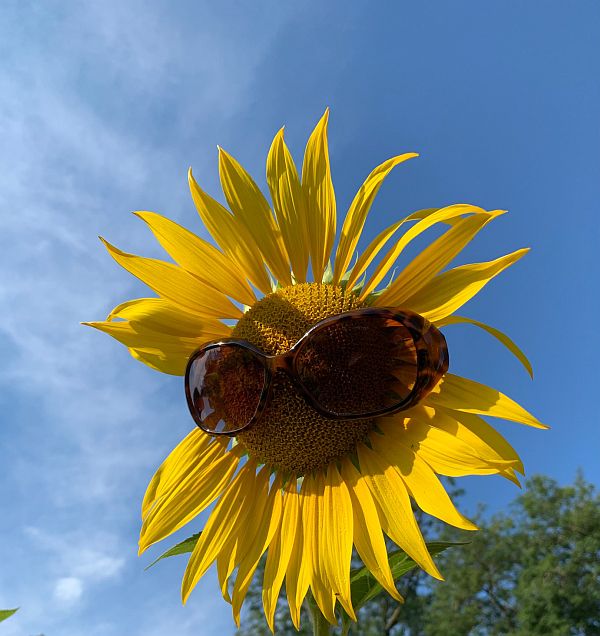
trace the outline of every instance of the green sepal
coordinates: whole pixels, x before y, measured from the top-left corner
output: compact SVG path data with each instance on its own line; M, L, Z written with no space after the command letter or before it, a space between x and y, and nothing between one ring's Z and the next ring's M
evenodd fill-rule
M345 292L349 280L355 266L358 261L359 255L357 251L355 254L354 264L348 269L346 271L342 276L339 282L340 285ZM364 276L363 281L354 286L352 291L355 292L358 287L364 285Z
M161 555L144 569L147 570L155 565L160 561L166 558L192 552L200 536L201 532L198 532L172 547Z
M331 262L331 260L329 260L326 267L322 277L322 281L320 281L324 284L332 284L333 280L333 268Z
M345 288L346 287L352 273L352 268L350 268L343 274L340 280L340 285Z
M15 608L15 609L4 610L0 610L0 622L4 621L5 620L17 612L19 608Z
M357 283L353 287L350 292L356 295L360 295L365 284L366 280L366 273L364 273ZM345 292L346 290L348 281L341 284Z
M366 297L365 301L368 306L372 305L374 301L390 287L394 279L396 272L398 268L394 268L390 277L390 279L386 286L381 289L372 292ZM364 278L361 285L364 285Z
M371 306L376 299L376 298L382 294L384 290L378 290L380 291L372 292L365 298L365 302L367 306Z

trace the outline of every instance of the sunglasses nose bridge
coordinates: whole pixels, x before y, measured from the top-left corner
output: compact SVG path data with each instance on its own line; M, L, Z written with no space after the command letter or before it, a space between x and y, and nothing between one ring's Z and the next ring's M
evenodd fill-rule
M269 370L273 373L281 370L282 371L289 375L293 374L293 361L294 359L291 351L281 354L267 357L266 360Z

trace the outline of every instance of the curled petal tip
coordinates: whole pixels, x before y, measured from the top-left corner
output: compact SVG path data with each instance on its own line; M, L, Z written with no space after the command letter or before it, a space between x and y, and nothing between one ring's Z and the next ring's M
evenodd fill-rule
M181 598L183 606L184 605L186 605L192 590L190 589L186 589L182 584L181 594Z
M479 527L474 523L470 520L465 517L464 519L465 523L462 529L469 531L478 531Z

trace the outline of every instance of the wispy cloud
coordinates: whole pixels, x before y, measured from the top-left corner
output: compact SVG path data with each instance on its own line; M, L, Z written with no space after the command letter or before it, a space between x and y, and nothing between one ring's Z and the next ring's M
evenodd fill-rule
M59 2L27 7L9 3L0 8L0 48L5 62L0 68L0 172L2 176L0 203L0 272L0 303L4 310L0 324L0 399L10 405L11 418L5 417L0 438L4 478L0 486L3 503L3 574L15 582L0 600L23 606L19 615L6 624L6 634L41 633L119 635L140 629L142 607L147 620L143 633L197 633L200 613L231 625L226 605L220 616L199 602L181 610L175 579L168 604L158 578L142 577L135 552L139 500L152 470L189 427L178 381L152 372L131 360L121 346L78 324L81 320L102 318L115 303L149 292L115 265L98 244L96 234L105 233L128 249L155 256L161 253L140 225L126 215L129 210L150 207L178 216L183 205L191 212L185 185L186 164L203 160L190 157L190 132L226 127L252 83L254 70L269 43L267 38L249 48L244 46L255 27L211 9L189 21L172 9L171 4L115 3L66 7ZM127 594L129 605L139 610L91 619L96 596L105 594L108 605L112 596ZM280 10L255 17L275 26L286 16ZM161 597L161 605L148 602L152 595Z
M27 526L24 531L30 539L34 549L50 552L53 556L53 560L58 571L70 576L75 576L82 580L87 580L93 582L114 578L122 569L125 562L124 558L118 555L120 545L116 537L100 533L93 535L86 534L76 531L68 531L55 536L38 527Z

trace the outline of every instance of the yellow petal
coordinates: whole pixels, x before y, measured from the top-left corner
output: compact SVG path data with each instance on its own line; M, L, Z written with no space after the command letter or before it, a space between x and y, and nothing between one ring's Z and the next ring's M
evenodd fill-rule
M270 472L267 467L263 466L257 475L254 492L254 499L245 501L243 510L237 521L238 526L245 529L243 533L232 533L228 542L224 544L222 549L217 558L217 571L223 597L227 602L231 602L228 586L230 576L240 564L245 555L251 550L258 526L262 519L268 492Z
M178 375L183 375L191 353L204 343L215 338L225 336L230 333L230 328L216 321L205 321L204 328L197 322L197 337L183 337L155 331L146 327L149 323L155 326L152 322L107 321L89 322L81 323L108 334L129 348L130 353L136 358L163 372Z
M272 485L256 527L250 547L240 563L233 591L232 602L234 619L238 628L240 624L240 611L255 571L262 556L272 542L274 535L280 524L282 511L281 478L277 476Z
M277 603L285 574L289 564L299 519L299 510L296 480L292 479L285 486L283 495L281 523L274 537L269 549L265 566L262 596L265 616L270 629L274 632L274 617Z
M184 366L191 353L208 339L199 336L192 338L171 335L145 329L139 325L133 325L127 321L96 321L81 323L108 334L126 346L135 348L141 351L146 351L154 353L163 353L171 356L176 355L181 356Z
M385 245L398 229L403 224L408 220L406 219L398 221L386 228L374 238L364 251L359 257L351 272L347 282L347 289L352 290L362 275L370 265L374 258L378 255Z
M486 212L484 211L459 220L455 225L427 247L405 267L402 271L377 299L376 304L383 306L402 306L406 299L417 292L457 256L460 251L466 246L487 223L504 213L503 211Z
M223 456L227 451L227 440L216 439L200 429L196 426L170 453L155 473L148 486L142 504L142 519L146 516L151 506L156 500L167 492L175 485L180 482L184 475L194 467L199 466L203 469L217 458Z
M411 214L411 219L418 220L424 219L436 212L441 208L426 208L417 211ZM440 222L446 225L453 226L457 224L461 221L460 217L453 217Z
M110 313L107 321L87 322L81 323L107 333L127 347L133 357L162 372L183 376L190 354L207 341L231 335L231 328L214 318L203 318L185 311L161 298L133 299L118 306ZM115 321L114 318L124 318L124 321Z
M312 271L315 282L321 282L332 249L336 228L336 203L330 168L327 134L327 126L329 114L328 108L311 135L306 146L302 171L302 187L305 195L306 211L308 222Z
M230 327L215 319L202 319L196 314L185 311L180 307L162 298L141 298L124 302L113 309L107 318L108 322L118 318L128 321L130 325L136 329L183 337L198 338L217 338L230 334Z
M178 266L159 260L137 256L123 252L102 239L107 249L116 262L161 296L190 312L198 314L200 317L237 318L241 317L241 311L223 294L210 287Z
M180 376L184 375L187 362L184 352L154 352L149 352L146 350L138 350L134 348L129 348L128 350L131 356L136 360L155 370L165 374Z
M347 458L342 461L342 475L348 487L353 511L353 540L360 558L376 579L392 597L402 603L403 599L396 589L389 565L387 550L376 508L367 485L362 477L350 460Z
M144 211L134 213L146 222L162 247L180 266L209 286L247 305L252 305L256 300L254 293L246 281L244 275L233 261L212 245L180 225L156 213Z
M484 210L475 206L459 204L446 207L429 214L423 219L419 221L402 235L396 243L387 253L377 267L375 271L363 288L360 298L365 299L379 284L387 274L403 250L412 240L437 223L462 216L467 214L484 212Z
M518 404L505 395L490 387L462 377L447 373L440 382L427 397L424 403L434 406L440 406L466 412L496 417L525 424L537 428L545 429L549 428Z
M201 189L195 180L190 169L188 173L188 179L192 197L198 212L204 224L217 243L257 289L266 294L271 292L271 282L263 264L262 254L251 235L244 225L220 204Z
M305 553L303 510L302 500L299 494L290 490L288 494L289 499L286 505L295 505L297 510L296 527L290 526L289 540L294 541L286 574L286 594L293 624L298 631L300 627L300 611L309 587L312 570L312 555Z
M434 577L443 580L428 551L413 513L407 491L403 481L395 468L363 444L359 444L358 451L361 472L370 490L378 510L381 524L383 529L390 538L402 549L424 570Z
M533 379L533 373L532 366L527 357L514 341L501 331L482 322L467 318L454 315L456 316L447 316L434 324L439 328L449 325L465 323L477 326L484 330L497 339L520 361Z
M333 280L334 285L339 283L351 260L361 235L368 214L379 190L385 179L395 166L407 160L419 156L415 153L408 153L392 158L378 166L371 172L357 193L348 211L342 227L341 234L335 257Z
M505 438L479 416L477 415L440 407L434 408L423 406L423 410L429 418L429 422L432 426L442 429L468 444L482 457L495 457L500 460L515 462L512 468L524 474L523 464L518 454Z
M498 459L495 452L483 457L471 446L462 440L442 429L432 426L428 415L422 408L418 407L410 410L410 418L386 418L380 422L381 429L389 438L411 448L434 469L436 473L448 476L482 475L496 474L515 466L516 462Z
M388 241L403 224L412 220L424 218L438 211L440 208L431 208L420 210L391 225L375 237L360 256L352 270L347 283L347 288L352 289L356 283L374 259L380 252Z
M230 576L235 566L235 556L232 552L232 548L236 545L238 538L238 534L231 534L228 539L227 543L224 544L217 556L216 560L217 574L222 596L226 602L231 603L231 599L228 586Z
M284 141L282 128L277 134L274 139L268 155L266 168L267 180L275 211L286 249L290 259L296 284L305 282L310 252L310 244L304 196L296 167L289 151Z
M235 218L243 224L253 238L261 253L267 265L276 279L284 285L291 285L290 266L289 261L281 233L272 214L269 204L251 177L239 163L230 155L219 147L219 172L223 191Z
M232 533L239 533L244 531L238 526L237 521L244 509L245 501L255 501L256 483L256 461L249 460L230 484L215 506L199 538L187 564L182 583L182 601L186 602L191 592L201 578L215 560Z
M476 263L462 266L452 269L437 276L412 296L405 300L405 305L433 322L439 321L458 309L474 296L492 279L525 255L530 249L521 249L490 262Z
M218 498L230 483L239 462L239 458L235 453L229 452L200 472L193 467L180 480L176 485L155 501L145 517L142 526L139 543L140 553L144 551L151 545L165 538L182 527Z
M337 623L334 612L335 597L332 585L329 581L325 567L325 559L326 543L323 536L324 500L324 491L325 487L324 476L318 469L314 475L306 475L302 485L304 536L304 550L305 558L310 559L312 563L310 585L313 596L322 613L329 622L333 624Z
M352 504L347 486L342 479L335 464L331 463L328 467L325 483L323 503L323 517L320 524L322 541L320 549L327 578L335 595L353 621L357 620L352 605L350 586L350 572L353 538L353 521Z
M385 458L393 466L397 467L399 473L410 493L417 504L423 511L453 526L466 530L477 530L476 526L456 509L445 489L428 464L422 459L407 445L402 444L390 436L373 434L371 438L373 449Z

